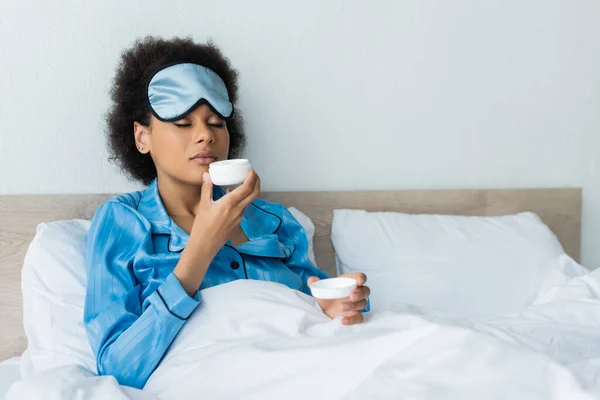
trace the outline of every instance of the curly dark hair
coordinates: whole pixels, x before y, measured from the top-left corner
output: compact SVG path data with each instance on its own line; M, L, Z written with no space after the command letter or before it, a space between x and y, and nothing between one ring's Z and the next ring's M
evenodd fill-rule
M215 44L211 42L204 44L195 43L191 38L175 38L167 40L151 36L147 36L136 41L132 47L124 51L116 71L111 90L112 105L106 116L109 156L109 160L119 166L126 175L147 185L158 175L150 155L137 152L132 128L135 121L149 127L151 120L151 112L148 108L146 86L149 79L154 72L165 65L182 62L188 62L202 65L216 72L224 82L234 105L238 96L237 72ZM229 158L240 157L245 145L245 136L240 112L237 108L235 114L227 122L230 138Z

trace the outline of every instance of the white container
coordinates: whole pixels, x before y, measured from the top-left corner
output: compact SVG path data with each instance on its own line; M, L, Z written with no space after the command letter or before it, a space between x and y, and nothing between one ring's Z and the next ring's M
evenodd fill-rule
M311 292L314 297L320 299L336 299L348 297L357 286L356 280L351 278L331 278L327 279L323 279L315 282L310 285Z
M251 165L247 159L233 159L231 160L226 160L214 162L209 164L209 174L213 183L219 186L226 186L237 185L243 183L251 169Z

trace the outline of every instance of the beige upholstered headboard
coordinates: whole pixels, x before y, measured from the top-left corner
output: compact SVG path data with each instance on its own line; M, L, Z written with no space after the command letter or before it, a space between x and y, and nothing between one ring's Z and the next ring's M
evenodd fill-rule
M414 213L431 213L465 215L502 215L525 211L534 211L555 232L566 250L575 259L579 259L580 243L582 195L581 189L520 189L516 190L459 190L437 191L362 191L340 192L282 192L264 193L263 198L298 208L312 219L316 228L314 246L318 265L332 276L335 269L335 257L330 238L333 210L342 208L361 209L372 211L392 211ZM22 326L22 303L20 285L20 272L25 253L39 223L65 219L90 218L98 207L112 195L99 194L95 195L34 195L0 196L0 360L18 355L25 349L26 341Z

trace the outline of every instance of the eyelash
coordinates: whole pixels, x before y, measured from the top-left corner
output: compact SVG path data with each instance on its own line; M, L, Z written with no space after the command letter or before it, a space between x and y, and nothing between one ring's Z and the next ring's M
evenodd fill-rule
M224 128L225 126L224 122L219 124L207 124L210 126L218 128ZM174 125L180 128L185 128L190 127L193 125L191 124L176 124Z

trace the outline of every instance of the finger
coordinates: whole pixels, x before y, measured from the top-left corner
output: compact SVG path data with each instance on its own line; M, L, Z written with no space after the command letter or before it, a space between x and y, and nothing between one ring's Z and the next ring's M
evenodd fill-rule
M357 313L356 315L350 317L346 317L342 318L342 324L347 325L353 325L361 323L364 321L364 317L361 313Z
M252 168L248 173L244 181L241 186L241 187L246 186L250 191L254 189L254 186L258 177L256 173Z
M351 273L340 275L340 277L345 277L355 279L357 282L357 286L362 286L367 281L367 277L365 273L360 272L358 273Z
M261 190L261 182L260 177L257 176L257 178L253 193L254 199L258 198L260 196Z
M360 313L361 312L357 310L353 310L351 311L347 311L340 314L340 316L345 317L352 318L356 315Z
M260 194L261 186L261 180L260 175L259 177L257 173L256 175L255 190L256 190L258 194Z
M241 207L246 208L251 203L259 197L260 193L260 178L256 174L256 179L254 187L252 193L245 199L239 203Z
M257 177L256 173L251 169L244 182L239 186L231 191L227 196L228 199L235 204L239 203L247 197L253 192L254 188L255 181Z
M320 278L316 277L312 276L314 277L309 277L307 281L308 286L312 285L315 282L320 280Z
M343 309L344 313L351 311L359 311L365 309L367 306L367 300L359 300L361 301L353 302L347 302L343 304Z
M203 175L203 179L201 187L201 197L200 201L203 202L208 202L212 201L213 195L213 184L209 174L206 171Z
M360 300L366 299L370 294L371 292L369 287L365 286L361 286L354 290L353 291L349 296L351 301L356 302Z

